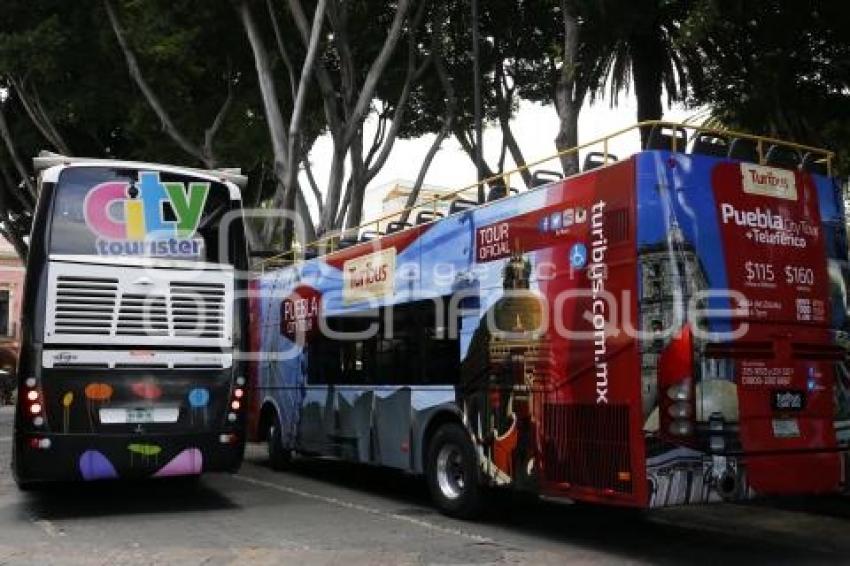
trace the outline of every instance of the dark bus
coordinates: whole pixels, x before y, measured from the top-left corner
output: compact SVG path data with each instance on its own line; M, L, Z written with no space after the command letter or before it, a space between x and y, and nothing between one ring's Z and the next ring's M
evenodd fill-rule
M244 453L244 401L246 380L239 353L243 350L245 306L240 299L240 273L247 265L239 186L245 178L232 171L205 171L147 163L72 158L48 154L35 158L39 191L27 265L12 467L17 484L24 490L46 482L182 476L195 477L207 471L236 471Z

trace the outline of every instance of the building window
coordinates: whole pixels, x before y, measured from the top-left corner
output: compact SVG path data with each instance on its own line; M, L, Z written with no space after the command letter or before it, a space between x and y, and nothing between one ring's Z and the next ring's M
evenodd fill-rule
M8 289L0 290L0 335L6 336L10 335L10 292Z

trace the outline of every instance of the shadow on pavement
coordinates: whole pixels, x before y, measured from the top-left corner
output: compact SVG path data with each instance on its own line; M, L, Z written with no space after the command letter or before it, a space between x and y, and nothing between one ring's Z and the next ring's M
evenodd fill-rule
M766 499L752 501L750 505L796 512L800 512L850 521L850 499L845 495L826 495L822 496L804 496ZM850 538L850 525L848 525L848 538Z
M827 533L800 532L789 535L787 528L773 530L770 505L783 505L785 509L812 512L813 500L822 505L822 498L760 502L755 505L709 505L664 509L647 512L582 504L563 504L494 490L482 519L478 521L488 537L498 539L491 531L504 532L507 545L518 536L534 539L538 543L560 543L618 555L625 560L642 560L659 563L715 564L725 562L732 564L825 563L845 562L850 554L850 523L844 540L836 540ZM465 529L464 523L441 517L431 506L426 486L420 478L387 469L330 460L298 458L287 473L376 496L398 505L394 513L421 517L432 522L450 522ZM843 509L833 516L850 519L847 501L842 499L822 508ZM261 458L251 463L267 467L266 461Z
M219 491L206 486L203 479L168 479L164 480L131 482L101 482L58 484L46 486L36 491L26 493L21 502L21 514L28 517L35 515L42 519L52 520L114 516L118 517L135 514L170 514L183 512L216 511L241 508Z

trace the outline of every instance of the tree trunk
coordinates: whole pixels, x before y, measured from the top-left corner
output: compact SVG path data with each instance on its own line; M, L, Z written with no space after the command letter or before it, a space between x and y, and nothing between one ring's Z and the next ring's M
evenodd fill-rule
M563 19L564 31L563 61L555 90L554 102L559 118L559 130L554 142L559 153L578 146L578 117L584 97L584 91L576 85L577 79L576 73L579 43L578 38L579 29L578 22L571 0L561 0L561 11ZM564 174L568 176L579 172L579 163L578 152L561 155L561 163Z
M340 200L345 174L345 154L340 151L339 147L335 142L334 149L331 161L330 170L325 200L324 216L321 225L321 231L329 231L337 229L341 224L341 219L345 213L345 206L340 204Z
M350 196L346 226L347 229L355 228L360 225L362 218L362 210L364 198L366 179L365 165L363 161L363 150L362 129L352 140L349 153L351 168L348 184L347 192Z
M630 42L633 46L632 59L632 69L637 106L637 118L638 122L661 119L663 114L662 97L663 72L665 51L662 38L659 32L638 36ZM650 128L641 128L641 143L643 148L647 145Z
M285 123L279 105L273 73L268 53L256 24L248 2L244 1L237 4L237 10L252 49L262 101L273 152L273 168L278 188L273 203L278 206L284 206L289 200L287 192L293 188L286 186L287 179L291 179L288 156L288 140ZM269 224L263 232L264 243L268 245L273 237L276 222L270 218ZM283 210L284 216L295 212L294 207Z
M570 100L563 104L558 110L559 116L559 129L555 141L556 148L560 152L565 151L571 148L578 146L578 119L580 109ZM567 176L580 172L578 152L574 152L560 157L563 173Z

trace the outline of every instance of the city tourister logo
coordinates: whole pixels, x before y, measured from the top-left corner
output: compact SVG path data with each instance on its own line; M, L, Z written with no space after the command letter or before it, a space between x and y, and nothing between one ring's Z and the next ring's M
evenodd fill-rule
M119 181L106 182L93 187L87 194L84 203L84 215L86 224L98 237L96 244L98 253L102 255L128 255L166 257L199 257L203 250L203 239L194 237L205 205L210 186L210 182L190 182L187 189L185 182L160 182L159 172L140 172L138 184ZM170 204L175 220L165 220L165 203Z

